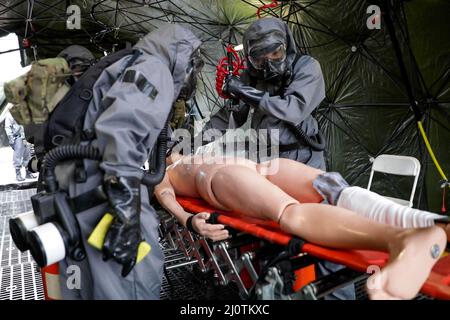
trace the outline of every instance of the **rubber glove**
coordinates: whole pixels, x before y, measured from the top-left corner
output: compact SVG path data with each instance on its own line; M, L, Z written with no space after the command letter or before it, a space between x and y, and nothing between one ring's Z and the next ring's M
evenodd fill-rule
M118 177L112 176L105 179L104 185L104 189L108 197L114 219L106 235L102 251L104 261L112 258L118 263L123 265L122 276L125 277L131 272L136 263L139 244L143 239L141 235L140 222L140 210L141 206L140 191L141 179L130 177Z

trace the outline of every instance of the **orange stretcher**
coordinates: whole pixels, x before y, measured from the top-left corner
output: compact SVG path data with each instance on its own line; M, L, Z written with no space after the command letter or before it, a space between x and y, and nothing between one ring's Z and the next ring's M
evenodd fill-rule
M293 238L293 236L282 231L276 222L246 217L234 212L228 212L214 209L201 199L181 197L177 197L178 202L188 211L194 213L204 212L217 213L217 222L223 224L240 231L279 245L287 245ZM367 272L369 266L377 265L382 267L386 264L388 257L387 253L374 251L352 250L338 250L323 247L309 243L305 243L302 247L302 252L306 253L317 258L346 266L351 269L362 272ZM441 299L450 300L450 254L444 253L434 267L427 280L421 290L422 293L437 299Z

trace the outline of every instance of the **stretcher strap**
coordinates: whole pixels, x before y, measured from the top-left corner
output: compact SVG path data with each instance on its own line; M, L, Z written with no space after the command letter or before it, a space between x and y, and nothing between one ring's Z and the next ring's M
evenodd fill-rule
M241 231L252 235L270 242L278 244L283 246L287 246L293 237L289 234L285 233L281 231L275 231L266 229L260 226L255 224L251 224L242 219L228 216L216 213L218 223L224 224Z
M292 237L288 244L287 249L290 255L293 256L303 251L304 246L306 243L306 241L300 238L296 237Z

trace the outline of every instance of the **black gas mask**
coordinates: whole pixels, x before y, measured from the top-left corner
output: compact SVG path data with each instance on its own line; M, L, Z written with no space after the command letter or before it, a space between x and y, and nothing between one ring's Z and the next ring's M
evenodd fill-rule
M196 92L197 84L197 76L200 72L204 65L204 62L200 55L200 49L193 52L189 60L186 70L186 74L183 83L183 85L180 91L178 98L185 101L191 100L194 96Z
M270 80L284 76L287 70L286 53L286 36L281 32L275 31L267 34L267 35L260 39L249 41L247 45L248 59L254 71L255 76L263 80Z
M91 66L95 63L95 58L93 54L86 48L82 46L77 45L73 45L66 48L59 53L58 56L64 58L68 63L72 73L74 80L76 80Z

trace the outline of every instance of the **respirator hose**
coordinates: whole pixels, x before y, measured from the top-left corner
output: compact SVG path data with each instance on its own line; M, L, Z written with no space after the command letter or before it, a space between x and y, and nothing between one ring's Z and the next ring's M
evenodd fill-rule
M151 173L145 173L143 177L141 182L149 188L150 188L150 195L154 194L153 193L153 188L163 180L165 174L166 164L167 143L168 139L168 124L166 124L160 133L157 141L156 148L155 153L156 151L156 166Z
M324 150L325 148L325 142L322 134L319 130L316 136L317 141L315 141L304 132L300 127L300 125L295 126L293 125L290 127L294 130L293 131L297 138L305 142L312 149L319 152Z
M90 146L74 145L62 145L64 146L59 146L51 150L46 154L44 158L45 186L47 192L54 192L58 190L58 186L54 170L56 166L59 162L67 160L80 159L88 159L100 161L102 159L99 149Z
M45 187L47 192L54 192L58 190L58 185L54 170L57 164L62 161L80 159L88 159L98 161L102 161L102 156L99 149L90 146L74 145L62 145L51 150L44 156ZM153 173L144 173L141 183L151 188L160 183L164 177L165 171L165 159L167 150L168 130L167 124L162 130L158 138L155 152L157 157L156 166Z

